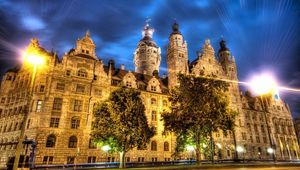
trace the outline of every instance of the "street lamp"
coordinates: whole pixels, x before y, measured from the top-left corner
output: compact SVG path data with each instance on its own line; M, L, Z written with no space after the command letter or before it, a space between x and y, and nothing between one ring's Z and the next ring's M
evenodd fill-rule
M274 153L274 149L272 148L268 148L267 151L269 154L273 154Z
M267 101L265 101L265 97L264 96L272 94L270 95L272 95L278 92L277 87L277 85L273 78L269 75L267 74L264 74L254 77L250 84L253 90L256 94L260 95L260 99L264 115L265 120L267 127L267 131L269 139L270 144L270 148L266 151L269 151L267 152L273 155L273 161L276 162L275 144L274 144L272 139L271 138L271 131L268 120L267 119L267 111L269 114L269 111L266 105L267 105Z
M244 155L245 149L241 146L237 146L236 150L240 155L242 152L243 156L243 163L244 161Z
M190 161L194 158L192 158L193 156L193 152L195 149L196 148L192 145L187 145L186 147L187 151L191 152L190 153L190 157L189 159Z
M22 149L23 141L25 134L26 125L28 121L29 110L30 104L32 97L34 87L34 83L36 76L37 68L38 66L42 66L45 62L44 58L35 47L33 47L29 46L29 47L23 57L24 57L24 64L28 65L33 66L32 79L31 77L30 89L29 94L27 99L27 103L24 110L23 123L22 123L20 135L19 140L17 146L14 163L13 168L13 170L17 170L19 162L21 150Z
M237 148L236 149L238 153L240 153L244 152L244 148L241 146L237 146Z
M112 149L111 148L109 145L105 145L100 148L106 153L106 159L105 157L107 163L108 160L107 159L107 152Z

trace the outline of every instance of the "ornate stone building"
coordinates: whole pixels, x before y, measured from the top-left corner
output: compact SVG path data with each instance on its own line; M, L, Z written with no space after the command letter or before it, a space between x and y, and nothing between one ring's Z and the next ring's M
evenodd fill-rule
M157 135L153 137L146 150L133 149L126 156L127 162L161 161L171 161L176 139L172 134L162 136L163 124L160 120L160 113L169 106L168 97L168 90L177 84L176 74L180 73L197 75L204 74L214 75L222 79L230 80L230 107L239 113L236 123L237 127L235 133L225 137L222 133L214 133L217 159L233 159L235 150L234 141L244 150L238 156L247 159L271 159L272 155L267 152L268 148L275 148L277 160L291 160L298 159L299 150L290 110L281 99L272 97L266 98L266 102L257 97L253 97L248 93L244 95L240 91L238 84L236 64L224 40L220 41L220 48L217 55L207 39L201 51L193 62L189 63L187 46L176 22L172 27L167 50L168 77L158 77L161 58L161 50L152 38L154 30L147 24L143 31L143 36L134 52L135 72L126 70L124 65L117 69L112 59L106 66L97 56L95 52L96 47L88 31L82 39L77 39L76 48L67 52L60 60L55 53L47 51L40 46L37 40L33 39L29 46L43 56L46 62L43 66L37 67L36 74L32 73L32 66L25 62L18 68L8 70L2 79L0 93L0 168L6 166L6 164L14 155L22 123L26 122L25 131L26 138L35 140L37 144L35 159L36 164L55 164L118 161L118 155L107 153L94 145L89 136L93 126L93 108L96 103L105 100L121 81L130 88L136 88L141 90L141 95L145 105L148 122L156 127ZM26 106L30 108L27 121L22 122ZM188 151L181 157L185 159L193 157L193 151ZM32 87L30 82L34 74L35 78ZM21 153L25 155L25 148Z

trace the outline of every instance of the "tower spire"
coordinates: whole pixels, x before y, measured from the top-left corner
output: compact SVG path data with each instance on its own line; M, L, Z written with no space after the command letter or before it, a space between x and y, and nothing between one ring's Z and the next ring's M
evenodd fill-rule
M146 23L142 32L143 39L145 37L153 38L152 37L155 30L151 27L150 27L149 23L151 20L152 19L148 18L145 23Z

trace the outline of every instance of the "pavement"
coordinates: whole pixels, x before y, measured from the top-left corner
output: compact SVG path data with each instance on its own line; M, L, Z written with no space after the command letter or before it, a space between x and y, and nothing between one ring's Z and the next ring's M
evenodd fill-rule
M129 168L126 169L135 170L207 170L256 170L300 170L300 162L292 163L279 163L273 164L275 163L271 163L255 162L257 163L252 163L226 164L212 164L192 165L181 165L171 166L151 167ZM89 169L92 170L97 170L95 169ZM112 170L116 170L118 169L114 169Z

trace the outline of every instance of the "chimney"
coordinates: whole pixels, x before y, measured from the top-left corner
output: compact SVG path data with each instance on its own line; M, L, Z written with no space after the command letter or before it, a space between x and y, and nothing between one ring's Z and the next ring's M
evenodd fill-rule
M114 70L115 68L115 64L114 60L109 60L108 65L110 70Z
M125 65L123 64L122 63L120 69L123 70L125 70Z

